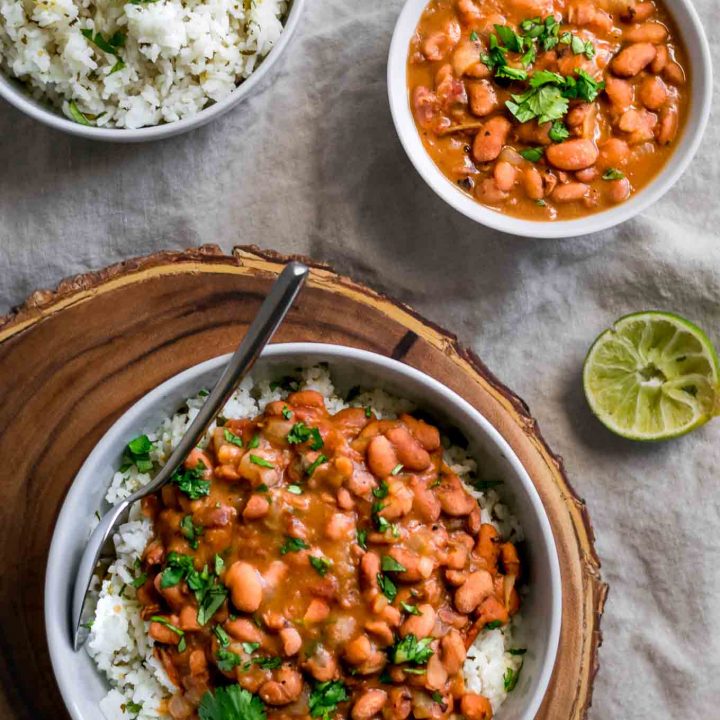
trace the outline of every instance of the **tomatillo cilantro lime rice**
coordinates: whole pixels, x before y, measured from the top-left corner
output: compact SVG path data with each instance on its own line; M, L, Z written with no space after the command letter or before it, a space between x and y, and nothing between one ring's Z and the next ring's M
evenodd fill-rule
M4 72L26 83L35 98L47 100L76 122L103 127L138 128L190 117L212 103L222 99L251 74L281 35L288 4L285 0L131 0L127 3L104 0L0 0L0 58Z
M139 504L114 538L117 556L101 583L100 596L87 648L113 687L100 705L107 720L166 717L211 720L351 717L355 720L445 717L453 713L474 720L490 719L517 682L525 650L512 642L512 630L518 622L522 568L516 549L522 531L494 490L498 481L478 481L476 463L464 450L441 439L438 429L414 415L410 404L378 390L338 396L325 366L316 366L274 381L246 379L171 483ZM132 439L106 497L112 503L134 492L158 470L203 403L202 392L152 434Z

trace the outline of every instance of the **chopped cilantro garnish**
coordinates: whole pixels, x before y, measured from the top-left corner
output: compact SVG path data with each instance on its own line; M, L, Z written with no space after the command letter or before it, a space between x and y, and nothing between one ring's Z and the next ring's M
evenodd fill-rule
M485 628L489 630L493 630L501 627L503 623L499 620L494 620L490 622L488 622L485 626Z
M261 700L247 690L242 688L238 685L228 685L230 686L217 688L214 693L209 691L204 694L198 710L200 720L266 720L266 713L265 708Z
M370 406L366 406L364 409L364 413L366 418L371 418L372 416L372 410Z
M177 469L171 478L171 482L177 485L181 492L185 494L192 500L197 500L204 496L208 495L210 491L210 482L203 479L205 468L204 462L200 461L193 469L183 468Z
M236 667L241 664L243 660L241 656L221 646L216 653L217 664L219 669L224 672L231 672Z
M219 554L215 554L214 559L214 571L217 576L219 576L224 568L224 560Z
M254 664L264 669L276 669L282 665L282 659L279 657L260 657L253 659L253 664Z
M556 142L561 142L567 139L570 135L570 134L565 124L560 119L553 122L548 134L551 141Z
M515 656L519 656L523 655L527 653L527 649L525 648L512 648L507 651L512 655Z
M254 454L250 454L249 458L251 463L263 467L267 468L271 468L271 469L275 467L273 463L264 458Z
M412 615L417 616L421 615L421 613L416 605L411 605L402 601L401 601L400 605L408 614Z
M290 552L297 552L303 549L308 549L310 546L305 541L300 538L297 538L286 536L285 542L280 549L280 554L284 555Z
M512 668L508 667L503 677L504 684L504 688L506 692L511 692L516 687L519 677L520 672L520 668L516 671Z
M490 489L492 489L504 483L502 480L472 480L471 483L475 489L481 492L484 492Z
M383 499L388 496L389 490L387 483L383 479L377 488L374 488L372 491L373 496L379 499Z
M344 684L342 681L329 681L316 684L313 689L309 697L309 709L311 717L325 720L329 720L332 715L336 710L338 704L347 701L349 697Z
M357 531L356 535L356 539L358 544L362 549L367 550L367 530L362 529Z
M431 695L432 700L436 703L443 703L444 699L441 693L437 691L434 691Z
M142 703L137 703L130 701L125 704L124 707L125 711L133 715L137 716L142 709L143 705Z
M398 475L403 469L404 466L401 464L397 464L393 469L391 472L391 475L394 476Z
M151 622L156 622L163 625L176 634L181 638L185 635L184 631L177 627L173 624L169 622L166 618L161 616L154 615L150 617Z
M407 570L404 566L392 557L388 555L383 555L381 562L381 569L386 572L406 572Z
M326 462L327 462L328 458L324 455L321 454L307 469L305 473L309 476L313 476L312 475L319 466Z
M612 181L626 178L625 177L625 174L621 171L615 168L609 168L602 174L602 179L608 181Z
M535 163L539 161L544 155L544 147L537 147L535 148L527 148L519 151L519 154L525 159L531 162Z
M239 447L243 447L243 443L242 438L234 434L233 432L226 428L224 428L223 431L224 438L226 442L233 444Z
M288 420L292 418L293 414L289 407L285 406L282 411L282 415L284 419Z
M184 516L179 525L182 535L187 539L189 544L192 549L198 549L199 538L203 531L202 526L197 526L193 523L192 516L188 514L189 515Z
M287 491L291 493L291 494L300 495L302 494L302 489L299 485L293 484L291 484L287 486Z
M381 591L390 602L393 602L397 594L397 588L393 581L382 573L377 573L377 581Z
M259 447L260 439L259 435L257 434L253 436L248 445L249 450L250 449L255 449Z
M216 625L213 629L213 631L222 647L227 647L230 643L229 637L225 631L220 625Z
M147 581L148 577L147 573L143 573L135 578L132 582L133 587L137 589L143 586Z
M409 634L403 638L390 649L389 654L391 661L395 664L400 664L408 662L418 665L424 665L434 653L430 646L432 642L432 638L428 637L418 640L415 635Z
M241 644L243 649L247 654L251 654L260 647L260 642L242 642Z
M154 446L146 435L140 435L129 442L126 447L123 457L123 461L120 469L122 473L134 464L137 468L139 472L144 473L150 472L153 468L153 463L148 455Z
M331 561L324 557L310 556L309 559L311 566L317 571L319 575L324 577L328 571L331 565Z
M303 422L299 422L294 424L286 438L289 444L299 444L310 441L310 446L312 450L318 450L322 448L324 443L318 428L310 428Z

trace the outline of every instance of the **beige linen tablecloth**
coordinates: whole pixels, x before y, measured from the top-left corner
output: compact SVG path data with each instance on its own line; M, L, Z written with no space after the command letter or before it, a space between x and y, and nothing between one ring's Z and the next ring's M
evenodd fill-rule
M551 446L563 456L574 485L588 501L610 594L603 626L605 636L591 719L720 719L720 421L684 439L661 445L637 445L614 438L589 416L579 380L584 355L595 336L621 314L645 308L671 309L696 321L720 343L720 204L720 122L715 116L697 158L678 186L649 212L613 231L568 241L528 241L500 235L473 224L442 203L417 176L395 137L386 99L385 58L401 0L310 0L299 34L263 92L212 125L182 137L149 145L111 146L73 139L49 130L0 103L0 313L19 302L34 288L54 285L65 276L152 251L215 242L228 249L237 242L311 255L412 305L474 347L491 368L529 404ZM720 53L711 32L720 26L719 0L696 0L718 61Z

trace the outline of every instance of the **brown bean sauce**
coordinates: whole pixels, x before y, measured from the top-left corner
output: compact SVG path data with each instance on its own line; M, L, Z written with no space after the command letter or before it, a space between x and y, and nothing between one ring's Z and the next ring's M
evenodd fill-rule
M445 176L478 202L509 215L534 220L575 219L622 203L649 183L668 161L687 117L689 101L688 64L674 24L660 2L648 0L431 0L422 16L409 49L408 74L410 102L423 145ZM552 120L513 113L506 104L529 90L532 75L544 70L577 82L580 70L600 85L596 97L582 91L579 98L568 98L567 112ZM550 29L532 43L529 39L549 17ZM574 93L557 79L546 88L560 87L564 96ZM520 47L514 38L501 36L511 29L520 39ZM493 35L501 49L492 51ZM503 77L503 63L512 77Z
M261 698L271 718L308 717L310 695L322 682L342 681L347 697L330 716L368 718L444 717L455 711L475 720L493 716L488 699L465 691L462 670L466 649L486 626L505 625L520 606L515 584L521 569L513 544L502 540L492 525L481 523L479 505L444 461L438 429L406 414L395 420L379 420L363 408L349 408L330 416L319 393L303 390L271 404L255 419L231 420L215 431L208 448L194 450L179 479L144 501L143 511L153 520L154 534L144 553L142 569L148 579L137 591L144 618L149 620L157 655L178 689L166 708L175 718L194 717L206 691L236 683ZM198 594L198 583L210 591Z

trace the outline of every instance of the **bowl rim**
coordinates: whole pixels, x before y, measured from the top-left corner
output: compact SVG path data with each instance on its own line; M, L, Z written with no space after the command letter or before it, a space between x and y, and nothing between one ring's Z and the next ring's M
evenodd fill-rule
M539 239L554 239L580 236L612 228L640 214L666 194L684 173L697 151L704 134L711 111L713 91L713 72L710 48L701 20L691 0L663 0L667 10L674 20L689 55L695 55L696 62L691 63L691 95L686 123L672 154L651 181L627 201L613 208L571 220L547 221L526 220L491 209L472 199L455 186L439 169L426 151L418 133L410 107L406 76L407 59L409 44L423 10L431 0L406 0L396 22L389 50L387 66L387 82L389 103L395 129L408 158L428 186L449 205L465 216L484 226L517 236ZM680 22L679 11L685 13L688 22Z
M282 32L278 40L254 71L224 98L189 117L172 122L132 129L124 128L101 128L79 124L65 117L60 110L42 105L30 97L26 89L17 86L23 81L7 75L5 71L0 70L0 96L17 109L34 119L48 126L74 136L109 142L142 142L167 138L193 130L224 114L251 94L273 67L286 48L297 29L306 0L289 0L290 5Z
M555 665L559 643L562 617L562 585L558 552L551 525L539 494L523 464L505 439L486 417L454 391L425 373L399 361L368 351L341 345L306 342L275 343L266 347L261 356L262 360L279 361L300 356L322 356L331 362L356 361L387 370L393 375L408 378L430 389L471 420L508 461L525 492L538 522L550 568L550 622L547 647L538 652L538 678L520 720L533 720L546 694ZM46 636L54 674L64 702L73 720L87 720L76 706L74 700L77 685L70 669L63 664L63 654L73 649L70 635L69 596L63 599L57 589L62 587L62 577L67 575L68 568L63 560L67 542L58 533L59 529L71 521L73 498L83 495L79 480L84 475L89 475L108 445L117 441L116 434L126 437L131 425L137 425L138 418L149 415L157 404L172 390L185 382L224 365L232 353L227 353L196 364L168 378L127 408L106 431L82 464L66 494L56 520L47 560L44 588L44 616ZM67 619L66 623L57 623L57 614ZM66 612L58 608L58 603L67 603Z

